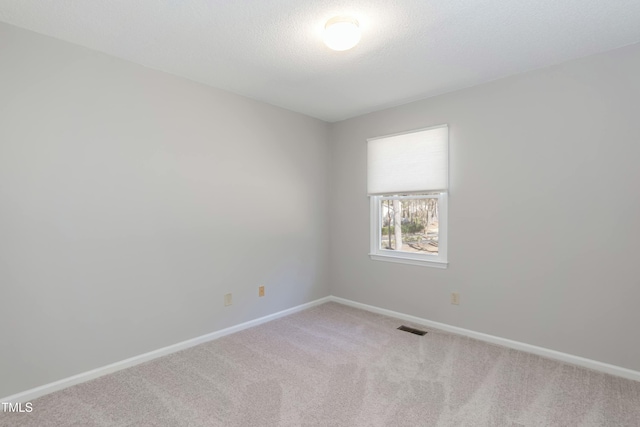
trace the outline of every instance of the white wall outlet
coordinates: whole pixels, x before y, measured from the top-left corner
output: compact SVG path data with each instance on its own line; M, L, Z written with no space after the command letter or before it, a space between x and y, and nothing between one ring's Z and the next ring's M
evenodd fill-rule
M460 295L458 292L455 292L451 293L451 304L455 305L459 305L460 303Z
M232 294L230 293L224 295L224 304L225 306L229 306L232 305Z

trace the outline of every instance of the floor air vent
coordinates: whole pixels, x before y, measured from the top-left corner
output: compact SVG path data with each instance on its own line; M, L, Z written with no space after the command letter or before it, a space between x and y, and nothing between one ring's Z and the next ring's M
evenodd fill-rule
M428 333L425 331L417 329L402 325L402 326L396 329L412 333L413 334L419 335L422 336Z

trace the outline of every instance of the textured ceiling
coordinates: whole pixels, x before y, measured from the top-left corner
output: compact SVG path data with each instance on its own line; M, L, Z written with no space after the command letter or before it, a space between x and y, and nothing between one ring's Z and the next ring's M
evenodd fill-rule
M144 65L329 121L336 121L373 111L622 46L640 41L640 0L626 0L290 0L0 0L0 20L21 27L91 48ZM324 22L333 15L354 15L361 22L362 40L353 50L333 53L320 40Z

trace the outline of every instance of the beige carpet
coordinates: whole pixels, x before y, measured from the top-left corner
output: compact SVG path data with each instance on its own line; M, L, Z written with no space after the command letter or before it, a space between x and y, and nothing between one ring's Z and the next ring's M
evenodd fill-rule
M404 322L334 303L323 305L138 366L51 394L33 401L33 412L29 414L0 414L0 426L329 426L640 426L640 383L564 364L529 354L430 329L424 337L396 330Z

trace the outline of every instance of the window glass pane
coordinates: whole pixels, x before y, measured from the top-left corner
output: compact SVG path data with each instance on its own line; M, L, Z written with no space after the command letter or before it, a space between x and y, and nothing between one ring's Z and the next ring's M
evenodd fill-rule
M380 200L381 225L380 238L380 249L401 251L406 252L438 255L438 198L424 198L422 199L406 199Z

